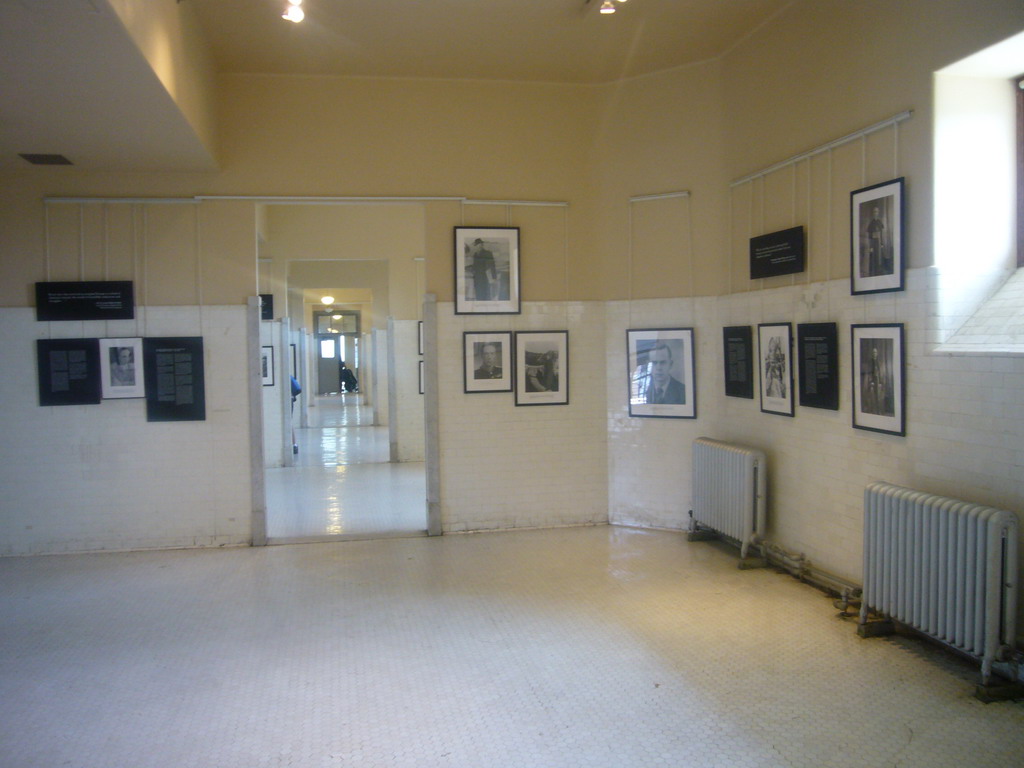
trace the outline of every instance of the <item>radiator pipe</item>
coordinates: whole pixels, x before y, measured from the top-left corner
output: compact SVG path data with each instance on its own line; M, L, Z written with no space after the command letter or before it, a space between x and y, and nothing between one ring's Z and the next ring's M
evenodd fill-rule
M815 567L803 553L793 555L774 543L763 542L762 551L769 562L782 568L795 577L843 598L845 604L838 607L845 612L851 601L855 601L861 595L862 587L833 574Z

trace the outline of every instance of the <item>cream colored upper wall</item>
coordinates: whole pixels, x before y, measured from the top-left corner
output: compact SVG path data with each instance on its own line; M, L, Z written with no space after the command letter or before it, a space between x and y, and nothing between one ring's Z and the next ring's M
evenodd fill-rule
M296 261L386 262L387 266L386 305L390 314L397 319L418 319L421 301L418 277L418 260L424 256L424 210L419 204L384 204L320 205L267 205L267 252L273 259L275 272L288 275L287 264ZM340 287L353 289L370 287L362 284L333 281L320 285L303 284L303 288ZM362 272L348 271L353 280Z
M215 78L213 62L192 8L186 3L155 2L151 0L106 0L120 19L143 55L186 119L211 155L216 157Z
M907 110L914 110L913 118L900 125L898 138L878 137L862 154L857 144L837 155L831 186L835 207L829 253L819 253L818 264L832 260L831 277L838 277L849 251L848 195L851 190L901 175L907 178L907 242L909 267L932 264L932 72L1024 29L1024 5L1014 0L907 0L897 3L869 0L852 4L842 0L801 0L723 58L723 99L727 178L736 179ZM793 194L786 189L778 194L788 202ZM827 194L827 185L816 184L815 189ZM814 201L823 207L825 198Z
M585 246L591 256L590 276L580 268L580 279L592 282L591 292L605 299L643 298L720 293L726 282L719 261L726 233L725 194L722 172L723 153L719 63L707 62L611 85L603 89L600 118L594 127L594 149L591 181L590 240ZM630 203L630 198L687 190L689 197Z
M422 195L567 201L567 210L468 206L455 201L423 203L423 271L395 301L404 308L426 289L445 301L452 298L452 226L522 226L524 300L594 299L718 293L759 287L744 279L746 242L754 230L806 218L814 251L806 278L839 277L848 266L847 199L850 189L900 173L908 180L910 265L931 264L931 83L934 70L1024 28L1024 6L1015 0L908 0L898 3L809 0L796 4L720 60L598 88L528 84L253 76L228 76L220 81L222 172L207 174L106 174L43 168L0 175L0 305L30 305L32 281L44 279L47 259L72 276L82 263L76 216L62 232L47 231L43 195ZM819 161L765 182L764 190L729 190L730 180L909 108L916 112L897 134L873 137L862 155L857 144L833 154L828 168ZM255 291L255 233L238 233L230 223L228 240L251 246L250 263L209 261L202 268L215 295L240 298ZM683 189L693 196L671 202L629 203L629 197ZM204 254L221 236L201 224L197 235ZM194 300L194 287L185 279L174 297L182 304ZM180 234L191 249L196 238L193 224L183 219ZM93 264L96 244L88 235L83 263ZM110 234L111 248L124 250L125 234ZM88 214L86 232L101 232Z
M387 327L387 317L392 313L389 304L389 265L387 261L289 261L289 287L297 293L312 288L353 285L368 289L373 298L369 316L362 317L362 331ZM299 322L311 328L311 311L307 313L308 306L289 308L293 323Z

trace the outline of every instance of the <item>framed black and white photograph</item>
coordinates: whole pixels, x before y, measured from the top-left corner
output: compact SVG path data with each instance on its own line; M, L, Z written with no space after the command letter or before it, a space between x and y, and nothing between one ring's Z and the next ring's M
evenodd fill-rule
M491 392L511 392L513 383L512 370L512 332L464 332L464 393Z
M424 341L423 320L417 322L418 330L418 354L423 356L424 352Z
M519 227L484 228L456 227L454 235L455 247L455 314L518 314L521 308L519 267L520 263Z
M851 192L851 293L856 295L904 290L904 251L903 244L904 180L902 177Z
M424 377L425 373L423 360L418 360L418 393L422 396L424 393Z
M754 391L753 362L754 358L752 330L751 325L731 326L723 328L723 348L725 396L754 399Z
M905 416L904 357L904 324L864 324L851 326L853 402L853 427L902 436L906 434Z
M274 351L273 346L261 346L260 371L263 386L274 386L275 382L274 377Z
M810 323L797 325L797 334L798 366L797 370L799 403L802 407L812 407L838 411L839 405L839 361L837 324L830 323Z
M627 368L629 415L633 417L696 418L696 396L694 362L694 333L692 328L627 330Z
M758 342L760 390L760 403L762 412L793 416L794 412L792 350L792 332L790 323L758 324Z
M568 404L569 397L568 331L543 331L539 332L516 332L514 345L515 355L515 405L522 406Z
M142 338L104 338L99 340L100 351L102 394L103 399L132 398L145 398L145 392L142 361Z

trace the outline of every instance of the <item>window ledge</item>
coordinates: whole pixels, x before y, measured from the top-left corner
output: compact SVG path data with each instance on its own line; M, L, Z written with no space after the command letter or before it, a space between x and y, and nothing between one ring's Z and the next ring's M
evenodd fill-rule
M1004 283L946 342L936 347L935 352L962 355L1024 356L1024 267L1012 273Z

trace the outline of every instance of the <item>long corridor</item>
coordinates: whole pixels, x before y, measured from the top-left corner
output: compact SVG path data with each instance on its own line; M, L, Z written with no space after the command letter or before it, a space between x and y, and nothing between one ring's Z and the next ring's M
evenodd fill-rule
M310 427L295 429L298 451L293 467L267 469L266 475L268 544L426 535L425 468L423 462L389 463L389 439L387 426L374 426L372 408L364 403L363 395L350 393L317 398L310 410Z

